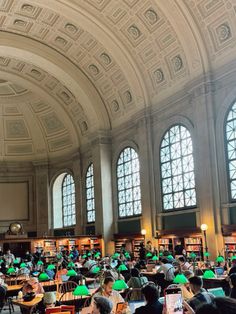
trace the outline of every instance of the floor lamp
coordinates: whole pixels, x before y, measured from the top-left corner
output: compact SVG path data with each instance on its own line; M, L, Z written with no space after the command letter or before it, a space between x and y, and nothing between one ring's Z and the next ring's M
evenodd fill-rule
M205 254L207 262L208 262L209 258L208 250L207 241L207 236L206 232L208 228L208 225L206 224L202 224L201 227L200 227L203 232L205 245Z

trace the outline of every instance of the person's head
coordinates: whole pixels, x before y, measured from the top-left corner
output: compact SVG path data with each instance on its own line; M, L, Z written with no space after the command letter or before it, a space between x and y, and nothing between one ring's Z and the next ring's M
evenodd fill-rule
M219 314L235 314L236 312L236 299L234 299L227 297L217 297L214 299L214 303L219 312Z
M204 304L200 306L199 306L196 311L195 314L220 314L220 313L216 307L216 305L214 304Z
M159 298L159 292L157 287L153 284L150 284L146 285L146 286L142 288L142 292L147 302L148 303L152 303L158 300Z
M189 278L189 281L190 287L193 293L195 294L199 292L203 285L203 283L202 278L197 276L192 276L194 277Z
M106 294L111 295L112 291L112 287L114 283L114 278L112 277L107 277L104 279L103 288Z
M31 284L27 283L26 282L24 289L26 294L34 292L33 291L33 286Z
M132 270L131 268L131 277L139 277L140 274L138 269L137 268L133 268Z
M34 277L30 278L30 280L28 282L28 284L32 286L33 289L36 289L38 287L39 283L38 279Z
M9 248L6 252L8 254L12 253L11 252Z
M194 276L194 275L193 271L189 270L187 270L183 272L186 278L188 279Z
M182 256L181 255L178 259L178 260L180 263L181 264L185 263L186 261L186 259Z
M43 299L44 305L45 303L46 308L55 307L56 301L56 296L54 292L45 292Z
M150 240L146 243L149 245L152 245L152 242Z
M104 297L96 297L94 298L93 309L93 314L110 314L112 310L113 306L112 302L108 299Z
M232 288L236 288L236 273L234 273L230 275L230 284Z
M163 258L159 261L163 264L167 264L168 262L169 261L165 258Z

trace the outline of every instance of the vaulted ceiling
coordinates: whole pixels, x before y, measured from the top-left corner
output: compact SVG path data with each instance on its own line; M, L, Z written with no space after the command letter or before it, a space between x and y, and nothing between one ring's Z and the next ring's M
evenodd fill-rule
M157 107L159 102L182 88L191 81L203 77L236 57L236 0L74 0L0 0L0 122L0 159L15 160L15 159L36 160L55 157L76 152L81 144L87 141L90 135L99 131L108 131L128 120L135 114L149 107Z

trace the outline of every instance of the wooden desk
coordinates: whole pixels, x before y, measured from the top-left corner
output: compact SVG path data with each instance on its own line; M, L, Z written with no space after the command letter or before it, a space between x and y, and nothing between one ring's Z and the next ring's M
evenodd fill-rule
M222 287L226 294L227 295L229 295L230 288L229 286L229 282L230 281L226 280L227 276L221 276L223 277L207 279L203 278L203 286L205 289L209 289L213 288Z
M12 286L7 286L7 290L6 293L7 297L17 296L19 291L22 289L23 285L10 285Z
M26 310L29 314L33 313L33 311L38 304L39 304L43 297L43 293L42 295L37 295L32 301L26 302L22 300L23 301L18 300L14 300L13 298L12 302L13 304L19 306L21 308Z

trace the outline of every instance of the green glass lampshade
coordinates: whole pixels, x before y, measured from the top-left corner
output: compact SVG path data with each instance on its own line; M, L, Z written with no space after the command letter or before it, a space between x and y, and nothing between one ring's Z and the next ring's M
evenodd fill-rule
M17 260L16 258L13 262L13 264L19 264L18 258Z
M113 253L115 254L111 257L114 259L118 259L120 256L120 254L116 252L117 253Z
M10 267L9 269L8 267L7 274L11 274L16 273L16 271L14 267Z
M126 259L130 259L131 257L129 253L125 253L125 257Z
M127 265L122 264L118 267L118 271L125 271L129 269L125 266Z
M99 258L101 254L102 253L98 252L94 255L95 258Z
M96 274L100 272L100 268L101 267L97 266L93 268L92 271L93 274Z
M197 256L193 251L190 255L191 260L192 259L196 259Z
M89 291L87 287L84 285L80 285L76 287L72 294L75 296L85 296L89 295Z
M72 262L69 262L67 266L67 268L74 268L75 266L76 265Z
M47 270L54 270L55 269L55 265L51 264L50 263L47 267Z
M210 253L209 252L205 252L204 255L206 257L210 257Z
M167 259L171 261L175 259L174 258L170 253L167 257Z
M129 288L128 287L124 280L119 279L114 282L116 283L114 283L112 288L115 290L119 290L117 291L121 290Z
M152 257L152 261L156 261L160 259L157 257L159 256L155 255Z
M20 268L26 268L27 267L26 262L25 264L24 262L20 264Z
M69 257L72 258L74 257L73 254L69 254Z
M146 255L147 259L148 258L152 257L152 253L148 252Z
M221 263L225 261L224 257L222 256L218 256L216 259L217 264L218 263Z
M203 275L203 276L204 279L208 279L215 278L215 275L213 271L211 270L206 270Z
M236 256L235 255L231 257L231 261L236 260Z
M3 259L0 259L0 264L1 264L5 261Z
M184 274L177 274L176 277L175 277L173 282L175 283L173 284L184 284L188 283L188 279L186 278Z
M39 260L37 263L38 267L39 266L43 265L43 261Z
M42 272L39 276L39 278L38 276L39 281L46 281L50 279L48 275L46 274L48 273Z
M92 255L90 252L87 254L88 257Z
M66 275L67 276L71 277L72 276L76 276L77 274L75 270L71 269L69 270L68 271Z
M85 254L83 254L82 257L84 259L88 256Z
M162 252L159 252L159 255L160 257L164 255L163 254Z

